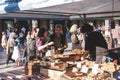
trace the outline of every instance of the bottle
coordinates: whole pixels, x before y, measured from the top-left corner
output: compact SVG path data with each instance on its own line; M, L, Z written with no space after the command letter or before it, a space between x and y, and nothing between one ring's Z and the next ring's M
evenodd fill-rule
M55 54L55 47L53 46L51 46L51 55L54 56Z

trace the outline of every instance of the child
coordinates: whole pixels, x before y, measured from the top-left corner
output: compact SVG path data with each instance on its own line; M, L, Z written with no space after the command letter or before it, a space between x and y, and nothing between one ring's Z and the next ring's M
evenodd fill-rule
M17 66L20 66L20 61L19 63L20 57L20 50L18 46L18 45L17 41L16 44L15 44L12 56L12 59L14 59Z

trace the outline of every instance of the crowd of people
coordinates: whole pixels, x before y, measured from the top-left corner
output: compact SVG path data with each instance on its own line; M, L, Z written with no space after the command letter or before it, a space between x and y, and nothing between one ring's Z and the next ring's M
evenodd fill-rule
M62 26L61 24L57 24L55 27L55 33L51 35L49 35L49 31L47 29L43 28L36 28L29 31L27 31L27 35L25 37L25 30L26 32L25 28L21 28L21 32L18 34L17 35L16 31L9 32L9 36L7 37L8 34L4 31L2 34L2 40L1 44L4 50L6 50L7 55L6 66L8 66L10 60L16 63L17 66L21 65L20 64L20 58L21 46L24 46L23 53L22 53L25 58L26 56L26 61L37 59L38 59L42 60L45 56L45 54L49 49L50 51L51 47L54 47L55 51L60 52L58 53L63 53L66 48L68 47L66 38L65 37L62 31Z
M82 49L88 51L89 51L89 53L91 60L96 61L96 63L102 63L104 60L104 55L105 57L108 53L107 52L108 48L108 44L106 40L105 34L103 34L101 29L99 28L96 29L91 25L87 23L78 28L78 25L75 24L70 27L70 29L67 29L66 34L63 33L62 25L60 24L56 24L54 29L54 33L53 34L49 34L49 31L45 28L38 28L38 27L34 29L27 31L26 30L23 26L19 34L16 33L16 31L8 32L6 31L2 32L2 38L1 43L2 47L6 50L7 55L6 66L7 66L10 60L11 60L16 63L17 66L20 66L20 59L21 45L23 45L25 46L23 50L24 57L26 57L26 61L32 60L36 59L43 60L46 55L48 50L55 49L53 50L57 53L63 54L65 49L68 48L68 38L67 40L68 36L67 37L68 33L71 39L72 46L72 50L77 49ZM117 38L113 35L112 35L114 31L116 34L116 31L112 30L113 31L109 34L113 37L112 39L114 43L114 45L118 44L118 37ZM119 37L120 35L120 31L118 31L118 35ZM8 33L10 34L5 34ZM26 35L24 34L27 33ZM118 27L117 28L118 30ZM25 43L27 44L24 44Z

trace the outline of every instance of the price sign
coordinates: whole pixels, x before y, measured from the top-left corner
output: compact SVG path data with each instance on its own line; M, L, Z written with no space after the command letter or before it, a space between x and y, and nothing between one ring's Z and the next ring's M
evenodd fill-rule
M77 62L77 68L81 68L81 62Z
M47 51L45 56L47 57L51 56L51 50L49 50Z
M84 65L83 64L81 71L81 72L86 73L88 72L88 67L87 67Z
M98 73L98 69L99 65L98 64L94 64L93 69L92 67L92 72L93 74L97 74Z
M77 72L79 70L75 67L73 67L72 72Z

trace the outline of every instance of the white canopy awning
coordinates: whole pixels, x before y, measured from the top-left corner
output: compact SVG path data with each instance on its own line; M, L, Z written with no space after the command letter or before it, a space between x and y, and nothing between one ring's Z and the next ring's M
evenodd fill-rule
M8 18L7 17L11 18L15 17L14 18L18 17L27 18L25 17L32 18L40 18L42 17L43 19L45 15L45 18L56 18L54 17L65 19L63 18L67 18L68 20L68 16L70 18L81 18L81 16L86 15L86 17L111 17L115 16L116 17L120 17L120 0L33 0L35 1L31 0L19 0L19 2L14 4L16 4L17 5L18 3L18 7L13 6L13 10L12 12L9 8L8 12L10 11L11 13L4 14L0 15L0 18L6 18L4 17ZM0 11L2 13L6 12L4 11ZM2 10L1 7L0 10ZM34 17L37 16L39 17ZM50 17L51 16L53 17Z
M52 6L63 4L68 3L79 1L82 1L80 0L0 0L0 14L8 13L9 12L13 12L27 10L38 8L40 8Z

